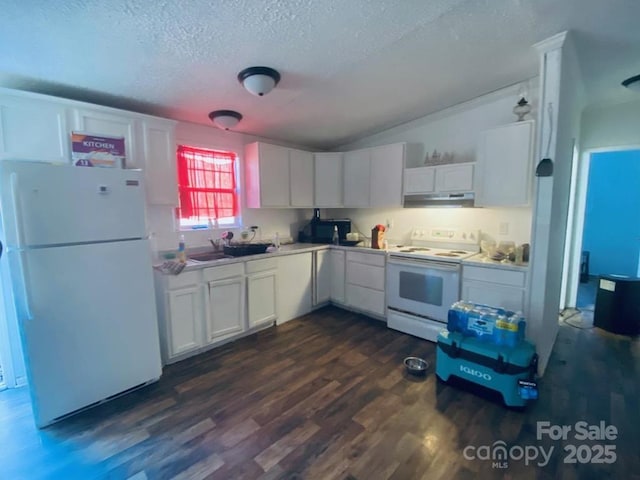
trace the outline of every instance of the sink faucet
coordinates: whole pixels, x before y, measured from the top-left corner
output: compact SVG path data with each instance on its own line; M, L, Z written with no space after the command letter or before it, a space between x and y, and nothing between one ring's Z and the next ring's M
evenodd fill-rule
M217 251L221 250L220 245L220 240L214 240L210 238L209 240L213 248L213 250L217 252Z

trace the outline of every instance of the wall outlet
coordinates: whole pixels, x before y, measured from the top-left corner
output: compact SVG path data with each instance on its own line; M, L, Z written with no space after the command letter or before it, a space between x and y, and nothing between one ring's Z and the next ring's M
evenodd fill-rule
M502 235L508 235L509 233L509 223L507 222L500 222L499 227L499 234Z
M386 228L393 228L394 222L394 220L392 219L386 219Z

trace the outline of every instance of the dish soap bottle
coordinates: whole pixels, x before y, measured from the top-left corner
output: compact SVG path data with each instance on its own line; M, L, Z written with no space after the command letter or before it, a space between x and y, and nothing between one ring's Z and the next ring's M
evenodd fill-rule
M332 243L335 245L339 245L339 236L338 229L337 225L334 225L334 229L332 237Z
M186 261L185 238L183 234L180 237L179 241L177 258L179 262L184 263L186 263Z

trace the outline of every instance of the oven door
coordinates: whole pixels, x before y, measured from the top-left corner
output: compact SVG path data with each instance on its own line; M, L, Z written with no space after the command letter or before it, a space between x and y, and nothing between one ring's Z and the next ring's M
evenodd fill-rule
M453 303L459 300L460 286L460 265L455 263L397 257L391 255L387 263L387 304L390 309L430 318L445 323L447 322L448 310Z

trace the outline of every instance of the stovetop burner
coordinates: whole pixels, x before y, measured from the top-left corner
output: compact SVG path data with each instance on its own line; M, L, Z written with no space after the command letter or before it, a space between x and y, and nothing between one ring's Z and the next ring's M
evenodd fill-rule
M459 255L458 253L448 252L443 252L439 253L435 253L436 256L448 257L452 257L456 258L460 256Z
M430 248L422 247L411 247L407 248L403 248L397 251L404 253L422 252L426 252L431 250Z
M470 253L468 251L460 250L452 250L448 253L455 254L466 254Z

